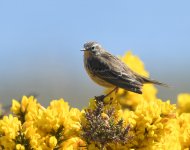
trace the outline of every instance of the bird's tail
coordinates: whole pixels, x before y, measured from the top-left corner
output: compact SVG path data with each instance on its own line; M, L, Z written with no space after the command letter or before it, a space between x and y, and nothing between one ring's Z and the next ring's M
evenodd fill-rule
M141 81L144 83L150 83L162 86L167 87L168 87L170 86L166 84L158 81L156 80L151 79L143 76L140 76Z

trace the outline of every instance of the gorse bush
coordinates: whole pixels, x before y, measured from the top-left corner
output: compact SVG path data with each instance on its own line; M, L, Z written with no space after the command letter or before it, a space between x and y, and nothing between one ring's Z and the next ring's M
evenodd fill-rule
M68 103L62 99L56 100L52 100L49 106L46 108L39 104L33 96L28 97L24 96L20 102L13 100L11 109L12 113L8 116L4 116L0 121L0 149L11 150L61 150L96 150L100 149L105 150L130 150L134 149L145 150L179 150L184 149L188 150L190 146L190 94L180 94L178 97L178 105L171 104L169 100L163 101L156 96L157 90L154 85L148 84L143 86L143 94L141 95L130 92L120 89L107 97L102 101L96 101L94 98L90 99L89 105L83 109L71 108ZM148 72L144 68L143 63L135 56L129 52L125 56L121 58L130 68L142 75L148 76ZM106 89L105 93L109 92L112 89Z

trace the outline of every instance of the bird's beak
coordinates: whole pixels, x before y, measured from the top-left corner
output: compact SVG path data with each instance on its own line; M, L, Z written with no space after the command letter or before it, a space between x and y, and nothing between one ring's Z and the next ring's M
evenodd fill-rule
M87 51L87 49L82 49L79 51Z

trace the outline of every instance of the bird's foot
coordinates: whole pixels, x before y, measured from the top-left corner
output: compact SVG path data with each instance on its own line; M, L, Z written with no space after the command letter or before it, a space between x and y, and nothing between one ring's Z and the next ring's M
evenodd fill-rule
M103 101L106 96L105 95L101 95L99 96L95 96L95 99L98 101L102 101L103 103Z

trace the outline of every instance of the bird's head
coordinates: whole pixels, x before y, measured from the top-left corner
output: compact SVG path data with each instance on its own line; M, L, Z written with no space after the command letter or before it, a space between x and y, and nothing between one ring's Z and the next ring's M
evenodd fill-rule
M95 42L88 42L84 44L84 49L80 50L85 52L88 53L89 53L93 55L99 55L103 52L105 51L99 43Z

